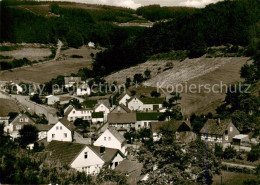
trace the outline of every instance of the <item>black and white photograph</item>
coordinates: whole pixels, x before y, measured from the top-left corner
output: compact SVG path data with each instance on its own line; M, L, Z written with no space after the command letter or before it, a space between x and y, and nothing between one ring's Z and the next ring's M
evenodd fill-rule
M0 0L0 184L67 185L77 184L92 185L260 185L260 0Z

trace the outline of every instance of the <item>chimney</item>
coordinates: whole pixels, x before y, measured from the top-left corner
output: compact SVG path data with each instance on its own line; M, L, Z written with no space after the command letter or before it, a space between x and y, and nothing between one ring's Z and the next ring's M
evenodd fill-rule
M100 154L106 153L105 152L105 148L106 147L102 146L100 148Z

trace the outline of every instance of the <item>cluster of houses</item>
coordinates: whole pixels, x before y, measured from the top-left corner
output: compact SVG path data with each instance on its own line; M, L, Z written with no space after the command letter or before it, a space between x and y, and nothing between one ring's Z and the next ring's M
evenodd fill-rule
M55 124L50 125L46 124L36 124L28 115L20 113L12 120L8 117L0 117L0 123L5 123L4 131L9 134L14 139L19 137L19 131L25 125L30 124L35 125L39 132L37 143L44 143L46 146L44 151L49 153L49 159L57 162L63 165L67 165L79 171L83 171L92 175L98 174L103 166L107 164L112 169L118 170L123 169L129 176L129 172L124 164L131 166L131 163L135 163L136 166L143 166L136 161L127 159L128 150L126 140L123 135L132 128L138 131L143 128L151 129L154 142L158 141L162 138L162 134L164 130L173 132L176 139L181 142L189 142L196 139L197 135L192 132L192 127L189 120L173 120L159 121L161 117L166 110L163 106L164 98L144 98L132 97L126 93L118 97L118 105L110 106L109 102L104 100L87 100L82 103L82 108L79 109L70 104L64 110L64 116ZM213 143L225 144L233 142L240 143L249 141L245 135L241 135L238 130L234 125L231 120L209 119L200 131L200 135L201 139ZM98 136L95 140L84 138L81 134L77 132L74 123L78 118L89 121L92 124L101 123L101 129L97 132ZM141 176L141 169L136 169L135 173L140 172L139 175ZM141 177L137 180L143 180Z

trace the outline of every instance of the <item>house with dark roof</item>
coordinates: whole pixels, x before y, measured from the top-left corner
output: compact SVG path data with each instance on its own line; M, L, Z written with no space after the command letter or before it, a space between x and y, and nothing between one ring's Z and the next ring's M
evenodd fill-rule
M25 114L18 114L7 126L6 124L4 129L7 133L11 134L10 135L13 139L19 137L19 130L21 130L25 124L26 125L32 124L30 125L35 125L34 119L33 121L29 116L28 116Z
M129 100L127 105L130 110L133 111L137 111L150 112L157 111L161 108L163 107L163 103L165 100L165 98L139 98L135 97Z
M114 169L125 157L119 150L115 149L87 145L83 144L68 142L55 141L51 141L44 150L46 152L49 154L48 157L49 160L54 162L63 166L66 165L77 170L78 171L85 172L89 175L94 175L98 174L105 163L108 164L110 168Z
M134 128L136 123L136 113L109 113L108 115L108 119L107 121L110 127L111 126L116 127L118 129L124 129L128 131L131 127Z
M112 113L130 113L131 111L128 107L123 104L122 104L115 106L111 112Z
M73 123L68 121L66 117L65 117L60 120L54 125L50 129L47 133L47 142L51 142L52 140L61 141L67 141L72 142L73 140L73 136L75 127Z
M171 121L152 122L151 125L152 132L154 141L158 141L161 139L163 131L164 132L170 132L174 134L174 138L178 141L181 141L185 143L196 139L196 134L192 132L192 129L189 121L187 120L169 120Z
M135 129L138 130L142 128L150 128L152 122L158 122L160 116L164 114L160 112L137 112L136 115L136 120Z
M92 115L92 123L95 123L93 124L98 123L103 123L104 121L104 113L102 112L93 112Z
M137 160L131 159L125 159L115 168L115 172L116 171L123 173L127 178L127 184L131 185L135 185L139 183L137 182L143 181L145 180L145 176L147 175L142 175L142 172L143 164L138 162Z
M200 131L200 135L202 140L206 140L210 142L217 143L228 143L232 142L232 138L240 133L236 127L234 125L230 119L223 120L217 119L209 119Z
M94 143L94 147L95 146L110 148L118 149L119 150L124 154L126 153L126 139L117 131L115 127L110 127L104 131L98 138Z

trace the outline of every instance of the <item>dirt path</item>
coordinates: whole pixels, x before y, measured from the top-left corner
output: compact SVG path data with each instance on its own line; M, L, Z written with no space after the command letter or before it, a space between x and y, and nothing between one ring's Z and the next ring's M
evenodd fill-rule
M235 167L246 168L250 169L254 169L257 167L249 165L238 164L236 163L222 162L223 165Z

